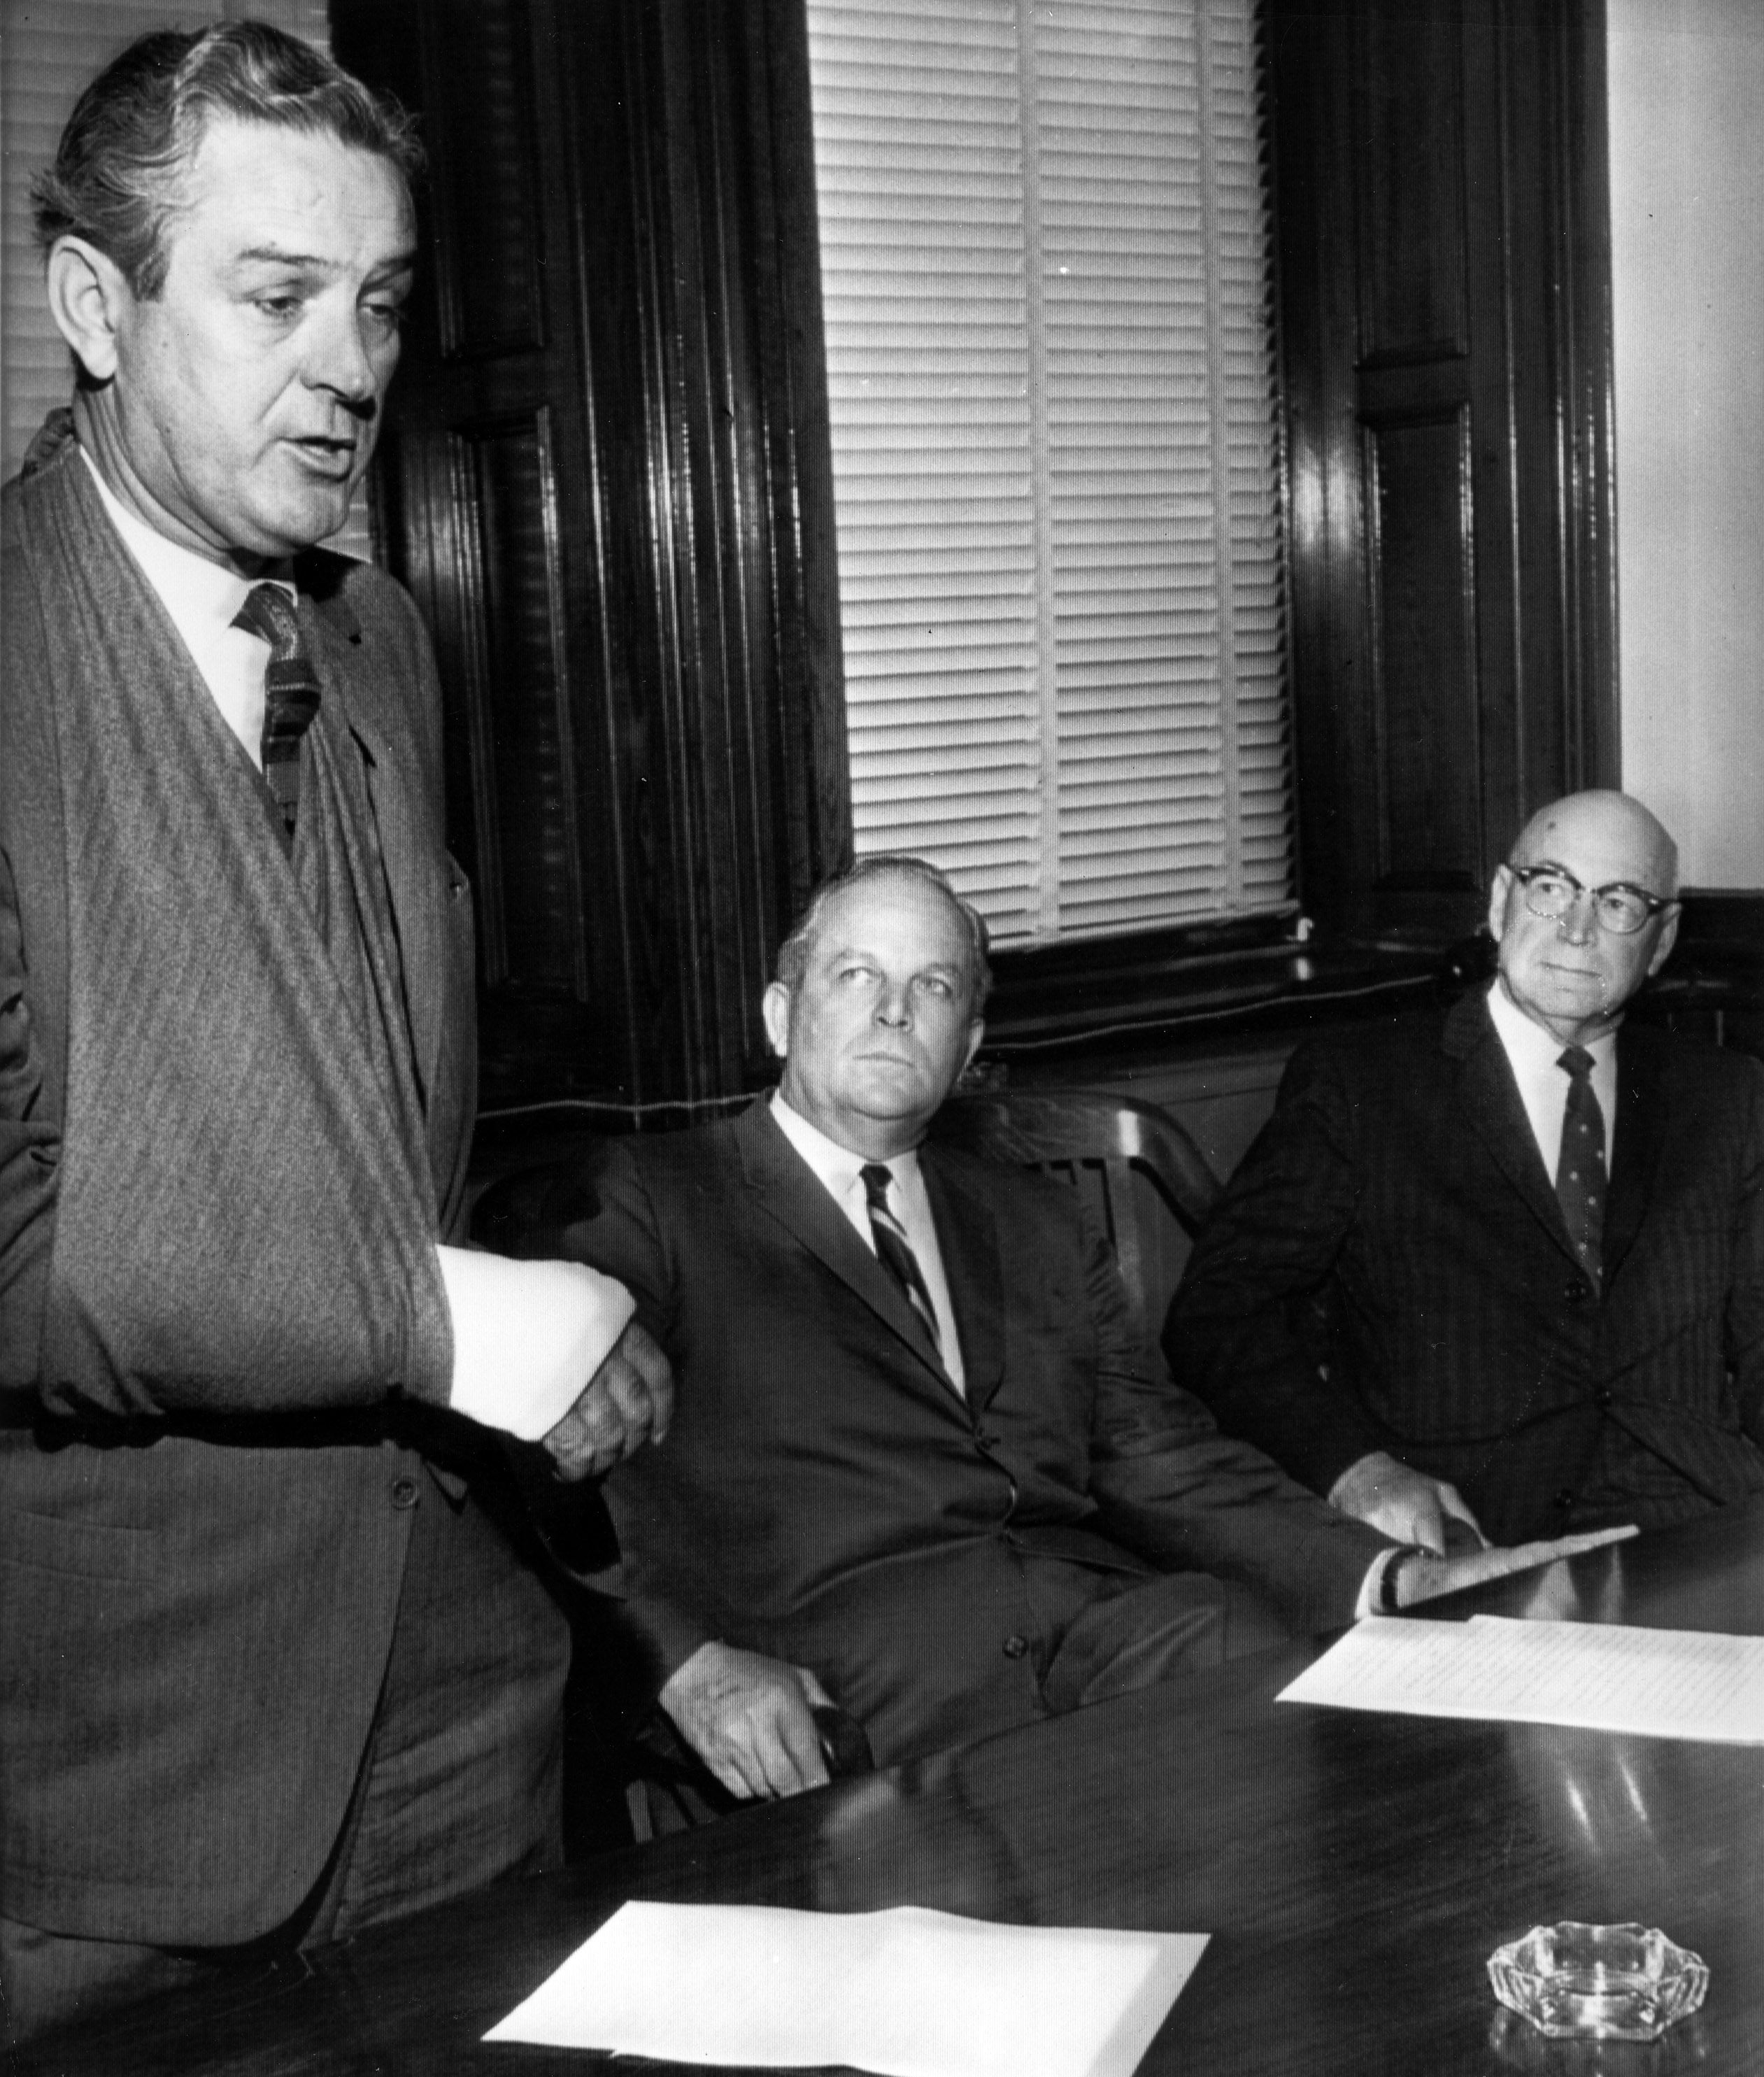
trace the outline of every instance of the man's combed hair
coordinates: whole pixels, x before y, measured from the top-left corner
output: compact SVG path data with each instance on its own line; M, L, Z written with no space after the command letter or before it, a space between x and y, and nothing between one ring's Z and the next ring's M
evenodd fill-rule
M210 120L223 116L324 135L389 160L408 181L420 171L422 156L409 117L393 102L381 98L310 44L270 25L245 20L193 32L158 31L137 39L86 87L64 127L54 164L35 177L31 187L35 237L45 254L56 239L72 233L85 239L116 263L137 297L151 300L161 292L167 268L165 221L178 204L180 185Z
M973 1015L979 1016L992 983L988 957L989 930L981 914L959 893L945 872L929 861L910 855L883 855L863 860L820 885L779 949L776 966L776 980L793 994L802 982L824 909L831 899L854 884L884 876L915 879L939 891L960 918L969 940Z

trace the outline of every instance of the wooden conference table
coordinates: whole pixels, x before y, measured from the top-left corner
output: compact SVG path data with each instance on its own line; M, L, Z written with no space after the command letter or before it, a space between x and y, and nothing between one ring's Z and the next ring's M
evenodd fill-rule
M802 1798L417 1917L224 1992L177 1995L44 2046L24 2069L66 2077L273 2077L309 2071L406 2077L524 2077L600 2067L603 2058L479 2040L625 1899L759 1902L841 1912L911 1903L1017 1922L1208 1931L1213 1942L1141 2067L1148 2073L1439 2077L1458 2072L1721 2077L1764 2071L1764 1750L1490 1723L1458 1723L1272 1704L1273 1694L1321 1649L1308 1644ZM1712 1974L1705 2009L1653 2047L1547 2043L1494 2004L1483 1966L1490 1950L1536 1922L1566 1917L1653 1923L1704 1956ZM1452 1609L1764 1634L1764 1502L1457 1598Z

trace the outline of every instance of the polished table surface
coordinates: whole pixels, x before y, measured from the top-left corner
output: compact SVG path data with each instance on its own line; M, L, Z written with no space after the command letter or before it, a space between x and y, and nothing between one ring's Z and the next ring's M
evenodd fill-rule
M766 1903L839 1912L913 1904L1022 1923L1207 1931L1213 1942L1141 2067L1144 2072L1416 2077L1510 2071L1723 2076L1764 2072L1764 1750L1521 1725L1428 1720L1272 1703L1275 1693L1321 1648L1314 1642L797 1800L411 1918L224 1991L177 1996L44 2046L24 2069L73 2077L273 2077L302 2071L522 2077L594 2068L605 2058L479 2040L626 1898ZM1712 1975L1705 2009L1654 2047L1548 2044L1494 2004L1483 1964L1491 1950L1536 1922L1566 1917L1655 1924L1705 1957ZM1488 1611L1764 1634L1764 1502L1435 1605L1433 1613Z

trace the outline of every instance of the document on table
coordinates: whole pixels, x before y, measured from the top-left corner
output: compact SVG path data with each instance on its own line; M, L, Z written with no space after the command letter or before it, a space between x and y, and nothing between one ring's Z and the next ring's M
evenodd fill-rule
M1358 1624L1283 1692L1277 1700L1404 1713L1544 1723L1711 1742L1764 1744L1764 1638L1714 1634L1477 1616L1465 1622L1371 1617Z
M788 2067L844 2065L892 2077L1130 2077L1206 1945L1206 1935L1009 1926L915 1908L843 1915L759 1907L627 1903L484 2039L605 2050L676 2062Z

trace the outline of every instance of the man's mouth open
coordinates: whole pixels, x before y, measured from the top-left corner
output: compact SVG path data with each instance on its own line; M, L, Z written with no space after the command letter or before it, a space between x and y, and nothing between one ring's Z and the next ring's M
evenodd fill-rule
M287 443L310 472L339 481L347 476L354 464L356 446L354 439L311 435L292 437Z

